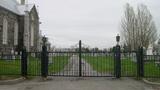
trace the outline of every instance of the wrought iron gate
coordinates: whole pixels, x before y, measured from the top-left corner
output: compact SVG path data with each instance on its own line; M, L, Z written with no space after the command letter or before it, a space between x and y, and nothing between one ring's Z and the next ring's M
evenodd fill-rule
M51 76L66 76L89 77L102 77L100 76L107 77L111 77L115 76L115 60L114 55L116 55L112 52L102 51L87 51L83 49L81 45L82 45L81 41L79 41L79 48L73 51L62 51L48 52L49 59L48 70L48 75Z
M78 48L76 48L72 50L61 51L57 51L49 52L44 44L41 52L26 52L25 47L22 51L22 54L16 55L12 55L1 53L0 56L0 67L1 67L0 71L0 75L21 75L25 77L30 76L41 76L45 77L50 76L60 76L79 77L118 77L116 78L125 77L146 77L159 78L160 76L160 55L146 55L142 52L144 51L142 47L138 49L140 50L129 52L125 52L122 50L120 50L120 46L118 45L113 48L114 49L110 51L100 50L88 50L83 47L81 41L79 41Z

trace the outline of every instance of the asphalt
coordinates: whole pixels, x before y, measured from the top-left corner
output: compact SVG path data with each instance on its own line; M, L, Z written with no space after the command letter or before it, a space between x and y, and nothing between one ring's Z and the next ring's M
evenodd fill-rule
M97 77L85 77L81 78L77 77L49 77L53 79L47 81L43 81L43 80L37 78L37 79L32 80L19 83L20 84L8 85L0 85L0 90L157 90L159 89L154 89L156 88L152 86L144 83L142 81L134 80L136 79L127 78L115 79L111 78Z

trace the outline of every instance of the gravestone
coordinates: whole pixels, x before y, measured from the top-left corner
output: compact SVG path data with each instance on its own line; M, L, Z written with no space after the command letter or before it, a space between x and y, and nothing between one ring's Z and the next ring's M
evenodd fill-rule
M48 57L49 61L48 65L49 64L53 64L53 60L51 59L53 59L53 55L51 54L48 55L49 59Z
M136 53L131 53L130 55L131 59L133 62L137 62L137 60Z
M12 47L11 54L11 59L14 60L16 59L15 56L13 48Z
M35 53L31 53L31 56L34 57L35 57Z

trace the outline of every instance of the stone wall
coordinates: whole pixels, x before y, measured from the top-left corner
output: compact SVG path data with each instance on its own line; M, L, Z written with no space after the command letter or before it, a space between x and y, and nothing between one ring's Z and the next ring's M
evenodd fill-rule
M36 10L35 6L34 6L30 13L30 27L32 23L34 27L34 45L32 46L30 46L30 51L39 51L38 48L39 44L38 46L39 42L39 19L38 14ZM30 42L31 40L31 26L30 28Z
M14 23L19 20L18 15L17 15L12 12L5 9L1 7L0 8L0 52L5 52L10 53L13 47L14 50L16 47L15 45L14 47ZM8 24L8 44L7 45L3 45L2 41L3 41L2 35L3 37L2 33L3 35L3 18L6 17Z
M23 40L24 42L24 16L20 16L16 14L1 7L0 8L0 52L3 52L10 53L13 48L15 52L16 51L21 51L23 47L24 43ZM39 19L38 14L36 10L35 5L29 14L30 22L30 28L29 33L30 31L30 37L31 35L31 24L33 24L34 28L34 44L32 47L30 44L29 48L30 46L30 51L40 51L38 50L39 42ZM3 45L2 43L3 39L2 41L3 37L2 39L3 29L2 31L3 27L3 20L4 16L7 17L8 25L8 43L7 45ZM18 27L19 25L18 30L19 28L18 33L18 45L14 46L14 24L17 20L18 22ZM31 36L29 39L31 43ZM33 17L34 19L34 20L32 19Z

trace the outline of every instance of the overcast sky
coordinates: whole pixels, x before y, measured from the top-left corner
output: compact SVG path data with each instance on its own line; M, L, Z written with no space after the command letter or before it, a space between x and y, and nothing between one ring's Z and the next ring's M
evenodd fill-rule
M119 33L120 29L120 23L122 16L123 18L124 10L124 6L127 2L129 3L136 8L137 4L143 3L147 5L153 16L155 20L158 31L160 28L160 17L159 9L160 7L160 0L29 0L29 3L35 3L38 7L41 24L40 28L42 31L43 35L45 35L50 38L49 39L50 42L57 47L69 47L72 45L76 44L80 39L84 43L92 47L97 47L104 48L111 47L116 44L115 40L115 36Z

